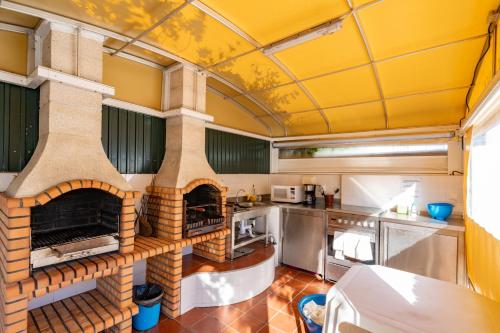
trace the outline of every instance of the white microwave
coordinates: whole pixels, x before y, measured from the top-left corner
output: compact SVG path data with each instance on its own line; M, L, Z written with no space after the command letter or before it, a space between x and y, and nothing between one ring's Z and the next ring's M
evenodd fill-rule
M272 185L271 190L271 200L278 202L299 203L304 201L304 190L303 186L292 186L276 185Z

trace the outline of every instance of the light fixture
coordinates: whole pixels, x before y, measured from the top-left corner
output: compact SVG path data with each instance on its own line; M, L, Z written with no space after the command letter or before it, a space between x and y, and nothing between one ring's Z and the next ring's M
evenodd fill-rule
M266 55L271 55L277 52L279 52L292 47L323 36L331 34L341 29L342 25L342 19L334 19L309 29L305 30L293 35L276 42L270 44L262 49L262 52Z

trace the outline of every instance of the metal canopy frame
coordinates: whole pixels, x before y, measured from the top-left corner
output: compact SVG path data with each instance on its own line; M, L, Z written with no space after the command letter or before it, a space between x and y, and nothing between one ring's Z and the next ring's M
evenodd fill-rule
M123 57L156 67L153 62L128 54L125 50L128 46L133 45L178 62L201 71L207 72L209 68L213 67L219 64L263 49L267 45L262 45L234 24L215 11L198 0L187 0L147 29L134 38L93 25L46 11L13 2L9 0L0 0L0 7L9 10L41 18L50 21L58 22L82 29L124 42L125 45L117 49L106 48L105 52ZM314 109L304 110L292 113L309 112L316 111L320 113L328 128L330 134L333 129L323 110L327 109L376 102L383 102L386 129L388 128L389 122L385 100L401 98L417 95L423 95L468 88L468 86L422 92L392 97L385 97L376 65L383 62L477 39L484 38L486 34L478 35L392 56L379 60L375 60L357 12L381 2L384 0L375 0L356 7L352 4L352 0L345 0L350 10L338 19L344 19L352 14L370 62L305 78L299 79L278 59L273 54L267 57L272 61L289 77L291 81L268 88L259 90L249 91L239 87L213 72L206 73L211 77L235 90L239 95L229 96L223 94L225 99L229 99L241 107L245 107L234 98L244 96L261 108L267 115L263 116L252 113L256 119L269 116L282 128L287 137L288 129L281 117L282 113L272 110L254 97L254 93L270 90L289 85L296 84L314 105ZM189 4L194 6L243 38L256 48L209 66L204 67L193 63L183 58L163 49L141 41L140 38L166 21ZM380 99L370 101L325 107L322 108L302 82L330 75L347 71L368 65L372 68L376 81ZM0 29L22 33L30 33L32 29L4 23L0 23ZM244 111L250 111L247 107ZM156 65L159 67L166 68L160 65ZM270 127L266 123L266 128Z

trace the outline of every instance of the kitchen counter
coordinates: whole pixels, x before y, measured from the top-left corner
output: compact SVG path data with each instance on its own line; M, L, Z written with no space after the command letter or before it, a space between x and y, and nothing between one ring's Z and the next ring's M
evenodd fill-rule
M277 206L277 207L286 208L317 211L335 212L372 216L379 216L381 221L395 223L426 227L438 229L452 230L461 232L465 231L464 220L458 217L454 217L450 218L446 221L442 221L428 217L429 216L398 214L395 212L385 212L378 208L349 205L343 205L337 202L336 202L332 208L325 206L324 200L317 200L316 205L305 205L300 203L296 204L292 203L283 203L267 201L258 203L256 206L239 210L233 213L253 211L259 209Z
M395 212L386 212L380 215L380 220L384 222L397 223L439 229L452 230L461 232L465 231L464 221L459 218L450 218L446 221L443 221L420 215L414 215L398 214Z
M300 203L296 204L292 203L283 203L267 201L258 203L253 207L241 209L233 212L233 214L244 212L248 212L275 206L285 208L318 211L335 212L372 216L379 216L381 221L395 223L426 227L438 229L452 230L461 232L465 232L464 220L456 216L448 219L447 221L443 221L420 215L414 215L398 214L395 212L385 212L378 208L349 205L343 205L337 202L336 202L332 208L325 206L324 200L317 200L316 205L305 205Z

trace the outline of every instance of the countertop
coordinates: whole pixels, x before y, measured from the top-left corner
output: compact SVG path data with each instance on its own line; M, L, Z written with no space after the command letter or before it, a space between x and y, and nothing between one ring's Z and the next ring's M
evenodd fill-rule
M445 221L434 219L427 216L418 215L414 215L398 214L395 212L386 212L380 215L380 221L387 222L403 224L418 226L423 226L431 228L440 229L445 229L458 231L462 232L465 231L464 220L456 217L449 218Z
M292 203L283 203L267 201L261 202L255 206L234 212L234 214L253 211L260 209L267 208L275 206L285 208L318 211L335 212L371 216L379 216L381 221L386 222L403 224L440 229L445 229L463 232L465 228L463 219L455 217L450 218L446 221L442 221L425 216L419 215L412 215L398 214L395 212L385 212L381 209L377 208L349 205L343 205L338 202L335 202L333 208L325 207L324 200L318 199L315 205L305 205L300 203L296 204Z

